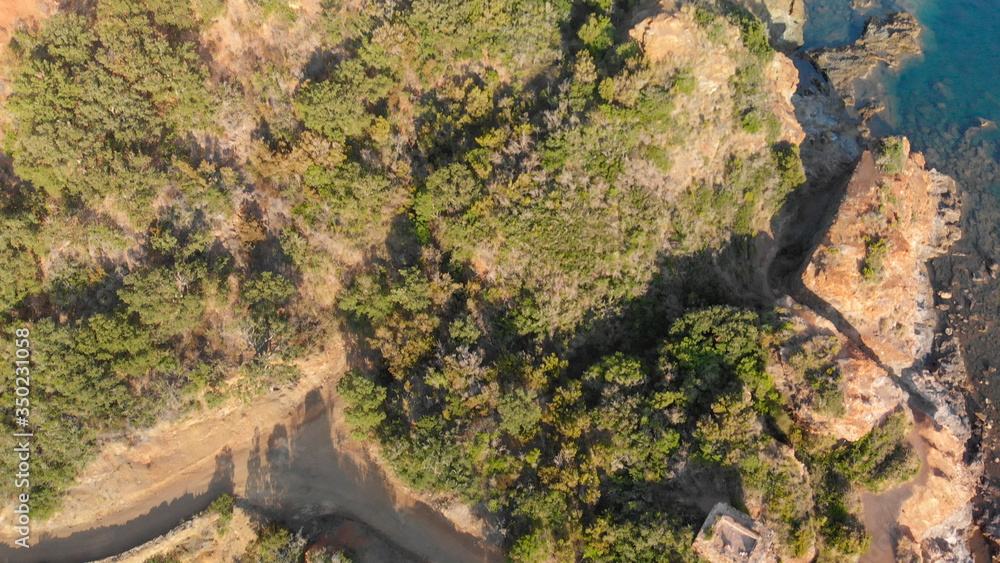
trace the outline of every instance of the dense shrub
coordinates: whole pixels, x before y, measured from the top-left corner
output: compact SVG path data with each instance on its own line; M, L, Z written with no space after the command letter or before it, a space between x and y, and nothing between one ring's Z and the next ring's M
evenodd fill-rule
M0 298L7 320L25 319L37 335L38 387L45 395L33 421L43 442L33 476L35 511L44 518L103 438L151 424L159 416L251 397L298 376L291 358L340 321L362 357L336 386L355 439L376 441L389 468L411 486L488 508L508 532L507 554L514 560L695 560L690 550L697 510L686 506L681 473L703 470L733 502L752 501L799 556L814 539L842 553L855 552L866 541L846 499L851 487L881 487L913 470L895 421L849 449L798 442L802 429L775 430L785 413L765 367L764 341L772 330L756 311L732 305L731 272L721 256L739 256L804 178L797 146L776 144L780 125L770 111L762 70L772 54L763 25L745 12L696 14L717 41L731 20L739 27L742 45L718 46L734 61L733 100L707 116L727 134L756 136L758 150L721 154L698 179L673 185L671 171L695 127L678 109L698 91L697 70L651 63L625 32L629 2L537 0L326 3L316 22L283 2L254 0L247 21L267 22L272 35L311 45L297 60L283 44L261 49L228 69L197 41L200 26L224 15L224 4L199 1L200 25L187 0L101 0L17 34L7 147L17 178L0 177L0 254L11 259ZM246 551L245 561L297 561L303 544L286 529L268 525ZM800 369L830 410L838 380L813 358ZM211 507L225 521L233 499L221 496ZM252 128L244 147L226 137ZM808 457L805 474L793 456Z
M899 174L903 172L908 155L906 151L907 147L905 139L901 137L885 137L876 143L875 159L877 165L882 172L886 174Z
M877 283L882 281L883 272L885 267L885 262L888 256L888 239L878 236L865 235L864 239L866 254L861 266L861 273L864 280L870 283Z

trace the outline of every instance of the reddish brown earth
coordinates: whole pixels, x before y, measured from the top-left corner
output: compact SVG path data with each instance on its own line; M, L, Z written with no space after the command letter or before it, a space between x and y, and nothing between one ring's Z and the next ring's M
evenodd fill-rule
M19 22L30 25L52 14L56 8L56 2L49 0L3 0L0 4L0 44L6 44Z
M941 191L954 188L954 181L924 168L924 158L918 153L911 153L901 174L884 174L880 172L871 153L867 151L861 159L833 225L814 254L803 276L804 285L817 298L841 315L840 329L856 333L859 338L886 367L898 374L916 362L922 362L930 351L937 319L926 262L938 254L955 238L938 212ZM888 251L877 281L865 280L861 271L868 252L866 238L886 240ZM952 221L958 221L957 210Z
M868 360L854 367L876 363L882 368L876 371L912 379L914 371L934 380L938 372L928 371L939 321L926 261L946 250L958 237L959 204L954 180L926 168L922 154L909 152L908 142L904 170L894 174L883 172L870 152L864 152L831 225L801 276L806 290L798 297L835 326L842 342L845 338L857 345ZM956 417L927 416L911 403L909 407L917 424L909 438L922 461L922 470L914 480L878 494L863 494L864 520L873 538L871 550L861 560L867 563L895 561L896 539L907 538L926 553L945 542L954 557L965 558L962 535L971 523L971 501L975 493L976 469L965 462L967 431ZM869 257L872 238L887 242L887 253L877 276L865 278L862 269ZM869 369L853 369L850 364L839 363L848 391L858 382L870 381ZM847 413L868 411L870 404L851 405L864 397L847 391L845 398ZM947 404L935 404L929 414L941 409ZM868 425L849 424L852 429L859 430Z
M773 360L768 368L777 388L795 412L798 420L816 434L831 434L848 441L856 441L868 433L891 412L898 408L904 399L903 391L891 378L885 369L867 355L853 342L843 334L827 319L808 308L790 300L782 305L790 311L790 317L796 336L793 342L801 341L815 336L836 338L839 350L834 359L837 368L844 377L844 399L845 413L840 417L815 411L811 406L816 391L810 386L787 364L795 346L785 346Z

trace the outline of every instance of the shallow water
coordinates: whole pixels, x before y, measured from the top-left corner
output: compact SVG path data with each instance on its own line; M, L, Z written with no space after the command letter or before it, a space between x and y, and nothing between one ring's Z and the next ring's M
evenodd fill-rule
M902 10L914 13L923 26L924 57L909 62L900 73L884 76L888 94L888 113L883 116L886 133L907 135L917 150L948 147L963 139L965 132L981 118L1000 121L1000 32L1000 4L994 0L859 0L806 0L808 21L805 31L805 49L848 44L859 37L868 18ZM978 135L987 140L1000 140L1000 135L996 131Z
M902 9L897 0L874 0L862 6L847 0L806 0L807 23L804 29L804 49L812 49L822 47L831 47L851 43L861 35L865 23L871 15L881 15Z
M993 130L969 131L983 119L996 123L1000 118L1000 32L1000 4L992 0L960 0L949 2L925 0L916 6L915 14L926 29L924 36L925 59L908 64L898 77L889 80L887 86L895 98L891 101L888 122L893 131L908 135L917 150L938 149L940 160L949 160L948 152L965 143L995 143L1000 136L994 124ZM996 194L996 185L985 186L969 185L964 187L970 190L987 186ZM953 167L961 164L941 162L942 166Z

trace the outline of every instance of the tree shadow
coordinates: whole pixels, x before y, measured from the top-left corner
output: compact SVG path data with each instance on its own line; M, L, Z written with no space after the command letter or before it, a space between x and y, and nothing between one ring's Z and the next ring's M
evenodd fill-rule
M248 457L245 502L259 509L264 518L283 522L293 530L302 530L310 535L320 533L315 523L318 517L334 516L351 518L379 531L387 540L423 559L438 561L498 561L498 555L471 536L460 531L434 508L419 501L413 502L397 496L393 484L368 455L352 444L350 435L333 429L336 410L330 398L333 392L316 389L309 393L298 409L294 424L287 426L278 423L269 430L256 429L252 451Z

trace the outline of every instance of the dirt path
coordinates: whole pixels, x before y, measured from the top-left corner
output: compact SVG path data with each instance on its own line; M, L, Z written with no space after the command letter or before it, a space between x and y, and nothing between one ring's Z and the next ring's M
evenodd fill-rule
M269 393L246 406L230 406L184 422L160 425L149 431L140 444L109 444L88 467L77 485L68 491L63 509L50 521L33 525L31 550L0 546L0 560L14 562L50 561L64 563L97 559L121 552L159 536L176 526L181 520L205 508L221 492L230 491L273 516L295 521L325 514L345 514L366 523L411 552L430 561L495 561L500 555L484 547L476 536L463 532L437 511L390 484L389 480L348 435L332 388L346 369L341 342L332 343L324 353L302 364L304 377L294 389ZM0 541L12 546L13 540L9 508L0 518Z
M933 430L933 423L926 417L921 414L915 414L915 424L908 436L908 440L921 460L921 469L914 479L880 493L862 492L861 499L863 507L862 520L868 532L872 537L870 548L858 561L858 563L892 563L896 560L894 530L899 520L901 510L904 504L912 495L915 488L926 486L929 470L927 459L929 446L921 433L921 429L929 427Z

